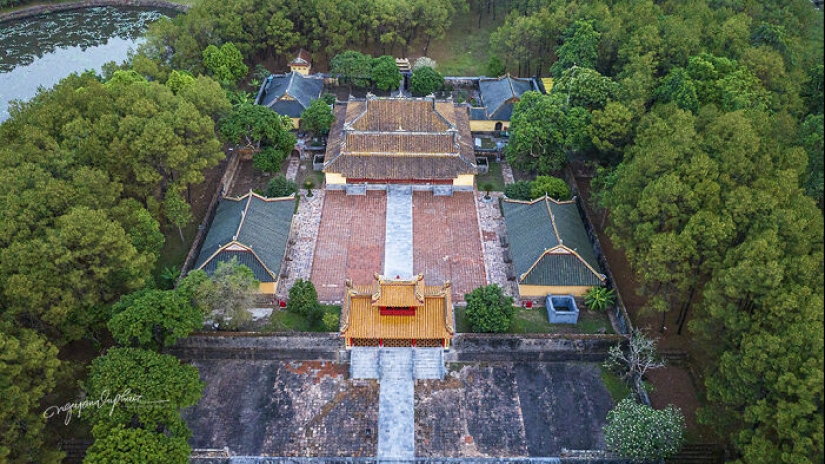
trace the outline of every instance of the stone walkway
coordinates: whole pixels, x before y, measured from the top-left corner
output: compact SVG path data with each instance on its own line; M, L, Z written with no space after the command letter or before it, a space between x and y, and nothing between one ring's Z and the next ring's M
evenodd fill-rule
M504 195L500 192L491 192L493 200L489 202L481 201L483 194L476 195L476 206L479 218L479 225L481 232L483 252L488 284L498 284L507 295L518 296L515 281L511 282L507 280L507 271L509 267L512 272L512 264L505 263L503 257L503 248L500 241L500 236L506 236L506 229L499 205L499 198ZM505 163L502 168L504 172Z
M389 186L387 193L386 227L384 255L384 264L383 275L390 277L410 278L413 274L413 199L411 186Z
M298 209L294 217L282 272L286 271L286 277L282 277L278 287L277 298L285 300L288 296L288 292L296 280L301 279L306 280L310 279L314 253L321 219L321 213L324 205L325 193L324 189L315 189L313 200L307 200L305 196L306 191L302 189ZM292 168L292 160L289 167Z
M301 159L297 156L290 156L289 163L285 177L289 180L295 180L298 172L301 165Z
M514 176L511 168L508 163L502 161L501 165L502 175L505 185L511 184L515 182Z

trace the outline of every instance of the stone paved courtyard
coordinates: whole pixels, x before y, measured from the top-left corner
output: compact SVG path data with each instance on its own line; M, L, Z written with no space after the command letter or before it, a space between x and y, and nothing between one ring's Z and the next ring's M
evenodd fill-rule
M416 456L471 457L558 456L562 449L603 449L601 428L613 401L601 381L598 364L587 363L452 363L444 381L417 381L415 385L415 418ZM193 363L200 371L206 386L203 397L198 405L185 411L184 416L193 432L193 448L222 448L227 445L234 455L302 456L375 456L377 440L378 381L348 380L347 364L317 361L287 362L282 361L198 360Z
M340 301L343 297L346 278L350 278L357 284L367 284L373 282L373 273L383 271L384 243L386 212L386 193L379 191L368 191L365 196L348 196L342 191L326 191L314 255L311 278L318 292L319 300L329 302Z
M382 272L383 266L386 213L386 193L382 191L368 191L366 196L349 196L339 191L326 191L314 255L311 277L321 301L340 301L343 296L345 279L350 278L357 284L371 284L375 272ZM426 284L439 286L446 280L452 280L454 301L463 301L464 294L488 282L482 250L478 217L473 192L457 192L452 196L436 197L430 192L413 192L413 273L424 273Z

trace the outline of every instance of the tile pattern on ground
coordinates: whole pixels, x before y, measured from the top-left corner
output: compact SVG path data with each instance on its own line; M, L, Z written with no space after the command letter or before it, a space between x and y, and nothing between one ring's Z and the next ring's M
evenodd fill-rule
M469 364L463 365L455 364L444 382L432 381L418 381L416 388L416 457L492 457L515 456L558 456L562 449L604 449L602 430L607 412L613 407L612 399L601 381L599 368L596 364L562 363L498 363L487 365Z
M375 456L377 444L378 408L378 384L374 381L346 381L347 365L316 361L291 362L235 360L194 361L206 385L201 401L195 406L184 411L183 416L194 433L190 443L195 448L222 448L227 445L234 455L307 456L333 456L364 457Z
M346 279L351 278L355 284L369 284L373 282L373 273L382 271L383 267L386 208L386 193L379 191L368 191L365 196L348 196L342 191L327 191L325 196L321 222L318 232L311 277L321 301L332 302L342 301Z
M424 273L426 285L442 285L447 279L452 282L453 303L464 301L464 294L487 283L484 260L480 240L478 217L473 192L455 192L451 197L435 196L430 192L413 192L413 268L415 273Z

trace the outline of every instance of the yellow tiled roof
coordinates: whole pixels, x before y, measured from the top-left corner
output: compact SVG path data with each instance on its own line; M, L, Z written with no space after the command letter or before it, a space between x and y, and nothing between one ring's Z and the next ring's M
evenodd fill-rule
M348 282L348 291L342 306L342 324L341 335L348 338L371 339L441 339L452 338L454 331L452 326L453 316L449 281L443 286L423 286L423 284L416 284L417 289L423 294L425 304L416 308L414 316L381 316L379 307L373 306L373 295L378 289L378 283L371 286L354 286Z
M372 297L372 305L378 307L382 306L387 307L419 307L424 306L424 297L422 293L424 285L423 282L423 275L419 275L410 280L400 280L388 279L375 275L378 282L378 286L377 290Z

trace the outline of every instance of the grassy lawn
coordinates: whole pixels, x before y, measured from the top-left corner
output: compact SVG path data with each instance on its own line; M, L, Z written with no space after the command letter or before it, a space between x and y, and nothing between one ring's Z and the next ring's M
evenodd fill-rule
M499 15L497 21L492 21L487 17L481 22L481 28L478 28L478 17L474 14L460 14L455 17L452 25L444 38L432 43L427 55L437 61L439 73L446 76L476 76L486 74L486 67L490 57L490 36L503 22L503 15Z
M626 398L631 394L630 388L625 381L624 381L608 369L601 365L601 377L605 386L610 393L615 403L617 403Z
M488 159L489 167L487 174L477 175L476 180L479 191L483 191L485 183L490 183L492 186L492 191L503 191L505 186L501 168L501 163L496 163Z
M330 332L320 321L311 324L304 316L284 310L275 309L270 317L270 325L266 330L276 332ZM340 315L341 307L336 305L321 305L325 313L331 312Z
M577 325L557 324L549 324L546 309L542 307L534 307L532 308L518 308L510 327L507 333L514 334L553 333L598 334L600 329L604 328L608 334L614 333L607 315L584 310L580 311ZM458 306L455 310L456 330L460 333L468 333L472 332L465 313L466 308Z

